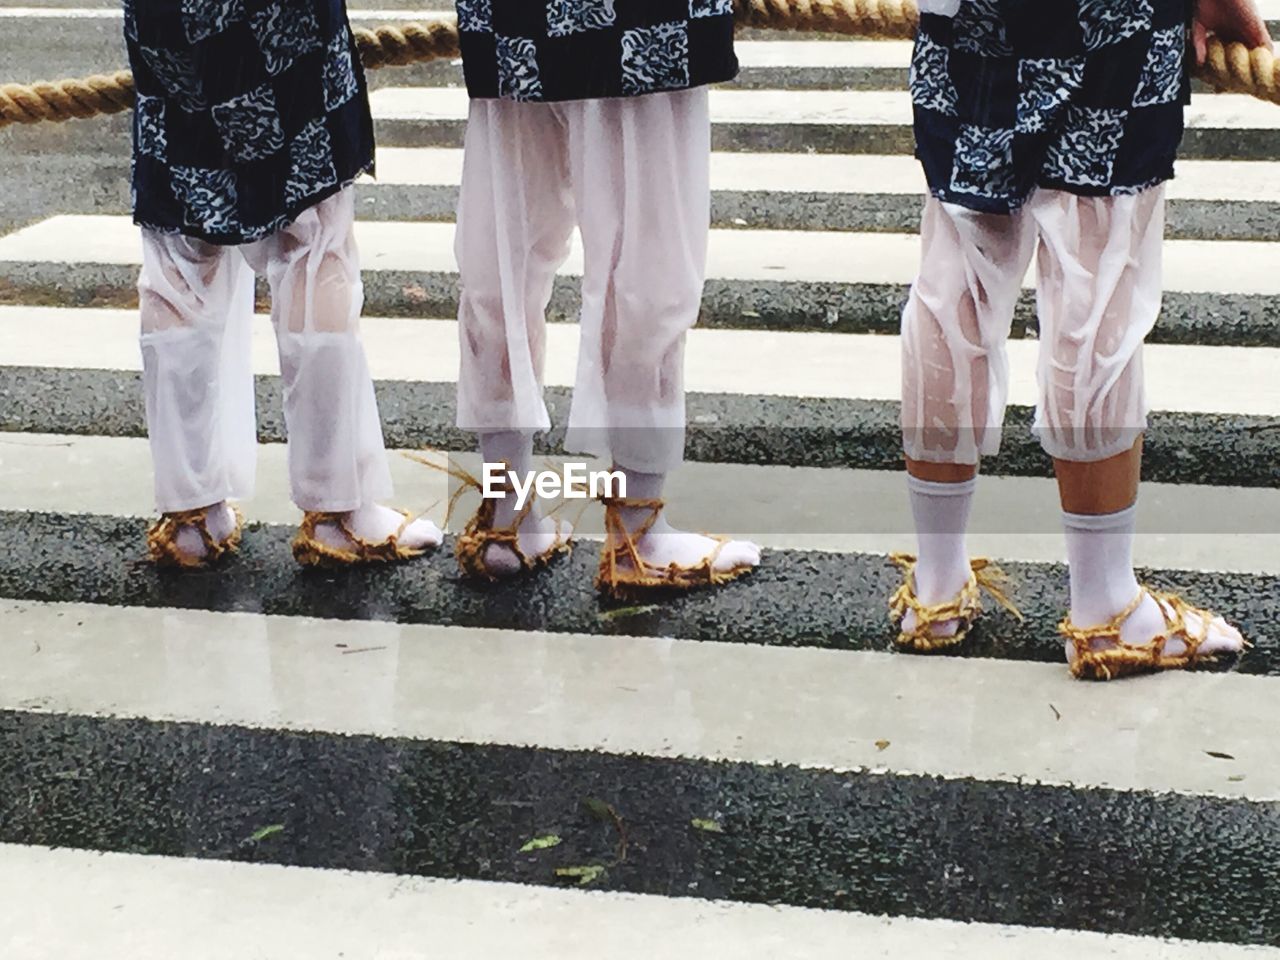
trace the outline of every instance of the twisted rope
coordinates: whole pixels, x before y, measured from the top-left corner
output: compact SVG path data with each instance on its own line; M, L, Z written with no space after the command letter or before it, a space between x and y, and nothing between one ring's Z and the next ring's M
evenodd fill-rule
M877 39L911 39L919 22L915 0L735 0L735 16L740 27L826 32ZM121 112L132 107L135 98L131 73L124 71L50 83L0 85L0 128L15 123L59 122ZM443 17L428 22L354 30L363 64L370 69L459 57L459 42L455 17ZM1210 37L1207 62L1197 75L1219 91L1248 94L1273 103L1280 103L1280 61L1266 48L1250 49L1239 43L1226 44Z

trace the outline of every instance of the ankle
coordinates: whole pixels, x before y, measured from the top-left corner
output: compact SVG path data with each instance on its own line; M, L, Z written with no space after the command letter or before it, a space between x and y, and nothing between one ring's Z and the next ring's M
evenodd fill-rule
M1073 623L1081 627L1101 626L1109 623L1131 605L1142 590L1133 567L1132 550L1136 520L1136 507L1112 514L1084 515L1064 511L1063 519L1070 573L1070 616Z
M918 552L914 571L916 596L923 603L933 605L954 599L970 580L971 572L966 533L977 482L976 477L958 482L946 483L925 480L908 475L908 491L917 533Z
M917 562L914 575L916 596L925 605L934 605L950 601L960 594L972 577L972 568L967 555L962 552L949 551L942 556L922 556Z

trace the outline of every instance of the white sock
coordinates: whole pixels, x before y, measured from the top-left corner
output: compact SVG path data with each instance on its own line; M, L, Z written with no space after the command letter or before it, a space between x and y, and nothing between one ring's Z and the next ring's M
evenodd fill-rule
M667 475L643 473L618 467L626 478L626 492L628 500L661 500ZM652 516L652 511L646 508L623 508L620 512L620 517L624 526L631 531L635 530ZM670 528L666 521L665 513L659 515L651 529L656 533L669 532Z
M663 569L672 564L684 567L694 566L717 549L717 541L706 536L676 529L668 522L664 510L655 518L644 535L637 540L637 550L646 562ZM755 544L747 541L731 540L720 547L713 567L719 571L727 571L746 566L758 566L761 561L761 549ZM618 467L625 475L627 500L662 500L666 474L643 473ZM629 532L635 532L653 517L653 511L646 507L620 509L620 521Z
M1089 628L1105 625L1131 605L1142 589L1134 570L1132 555L1135 536L1137 504L1125 510L1106 515L1083 515L1064 512L1063 517L1070 570L1071 622L1078 627ZM1120 643L1132 646L1144 646L1167 629L1165 614L1155 599L1148 595L1121 626ZM1244 647L1244 640L1239 631L1220 617L1211 620L1207 629L1199 617L1189 613L1186 626L1192 635L1208 633L1199 650L1205 654L1238 652ZM1186 646L1175 637L1166 644L1165 653L1177 656ZM1098 639L1095 643L1099 648L1112 645L1115 641ZM1070 660L1074 651L1068 644L1067 655Z
M1132 552L1136 528L1137 504L1123 511L1102 515L1086 515L1063 512L1063 520L1070 573L1071 621L1078 626L1088 627L1106 624L1133 602L1141 588L1134 572Z
M924 480L908 475L909 496L917 533L918 559L915 575L916 596L923 604L932 605L947 602L959 594L972 575L966 533L978 478L958 483L941 483Z
M479 444L482 460L486 463L506 463L509 469L522 477L526 476L533 470L533 434L517 431L483 432L479 437ZM517 512L515 495L508 495L496 504L494 524L503 529L514 522Z
M533 433L519 431L481 432L479 439L481 458L486 463L505 463L507 468L523 478L533 471ZM567 539L573 530L568 523L543 515L537 502L521 522L518 533L518 542L521 552L529 559L541 556L551 549L563 538ZM513 576L523 569L519 559L510 548L494 544L485 553L484 564L493 576ZM517 498L514 492L509 492L495 505L494 526L500 529L510 527L518 517Z
M405 516L397 510L376 504L366 504L345 514L344 518L347 528L358 538L368 543L382 543L399 532L398 544L409 549L425 549L438 546L443 542L443 534L431 520L419 517L405 526ZM353 550L354 545L348 536L338 524L325 522L316 526L316 539L336 550Z
M214 541L220 543L226 540L236 529L236 518L232 508L225 500L207 507L207 530ZM173 541L179 552L194 559L203 559L208 553L203 537L195 524L180 526Z

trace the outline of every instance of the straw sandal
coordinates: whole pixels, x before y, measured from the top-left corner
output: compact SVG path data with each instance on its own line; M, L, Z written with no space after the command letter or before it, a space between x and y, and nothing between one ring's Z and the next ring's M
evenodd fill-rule
M197 569L209 566L237 550L241 541L244 519L239 509L231 504L236 526L226 537L220 540L214 538L208 528L208 516L210 507L167 513L149 527L146 536L149 558L156 566L189 569ZM194 527L202 539L206 552L203 557L195 557L180 550L176 541L181 528Z
M536 556L529 556L520 547L520 527L532 511L534 503L532 499L519 511L510 525L498 528L494 524L497 500L488 498L482 500L479 509L456 539L455 553L460 569L466 576L495 582L506 578L492 572L486 561L487 550L492 546L504 547L510 550L520 563L520 574L532 573L550 564L556 557L572 552L573 541L565 536L563 524L559 518L553 518L556 525L555 540L549 548Z
M455 540L455 557L464 576L494 583L508 578L492 572L485 559L490 546L506 547L520 562L520 575L533 573L548 565L559 556L571 553L574 542L564 534L564 526L559 518L555 518L556 534L553 544L537 556L528 556L519 544L520 527L533 510L535 500L531 498L517 514L511 524L503 527L495 527L497 499L483 497L484 486L474 475L459 467L440 464L421 456L406 453L409 459L445 473L459 481L460 485L450 497L445 520L446 527L461 497L470 490L480 491L482 495L479 509ZM505 494L512 491L508 474L504 473L506 480L501 489Z
M713 566L724 547L731 541L724 537L702 534L717 542L715 548L694 566L681 566L673 562L665 568L650 563L641 557L636 542L648 532L660 516L666 504L661 499L602 498L605 509L606 542L603 548L596 583L597 589L621 600L632 600L649 596L652 591L666 590L680 592L724 584L739 578L755 569L754 565L742 564L725 571L717 571ZM634 531L628 531L621 519L620 509L648 509L651 515Z
M399 539L416 518L404 511L398 511L404 518L397 530L388 538L379 542L371 542L360 537L351 530L343 513L307 511L292 545L293 556L300 565L312 567L337 567L379 563L390 563L419 557L427 552L427 548L409 548L400 544ZM322 523L333 524L354 544L354 548L336 548L319 540L315 529Z
M1131 604L1104 625L1084 628L1074 625L1067 616L1057 628L1065 640L1072 644L1073 653L1070 665L1071 674L1079 679L1106 681L1136 674L1190 668L1202 663L1212 663L1218 659L1217 654L1201 654L1200 650L1217 615L1189 604L1177 594L1160 592L1143 587ZM1143 645L1127 645L1121 639L1122 626L1139 608L1148 596L1157 602L1165 621L1165 630ZM1164 649L1171 639L1184 643L1185 650L1178 655L1167 654ZM1188 625L1188 615L1200 618L1202 628L1198 634L1192 633ZM1098 640L1113 642L1113 646L1095 649Z
M985 558L973 558L970 578L958 595L949 601L934 605L926 605L920 602L915 593L914 578L917 557L905 554L893 554L889 559L903 571L904 581L890 599L890 617L900 625L909 612L915 612L917 622L911 630L901 629L896 642L899 647L919 653L932 653L958 646L966 639L976 619L983 611L981 596L984 591L1021 622L1024 617L1008 595L1009 579L993 562ZM949 621L958 621L955 635L935 635L932 628Z

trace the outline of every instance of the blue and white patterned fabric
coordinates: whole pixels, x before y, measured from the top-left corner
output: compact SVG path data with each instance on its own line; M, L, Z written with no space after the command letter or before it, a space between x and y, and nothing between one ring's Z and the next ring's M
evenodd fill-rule
M252 242L268 236L373 167L374 141L366 86L343 0L125 0L125 34L138 93L134 122L133 187L135 222L144 227L227 245Z
M684 89L732 79L739 70L733 47L732 0L456 0L467 89L472 97L548 102L643 95L656 92Z
M1131 194L1171 178L1184 127L1183 111L1191 96L1186 48L1192 0L961 0L953 15L922 15L911 72L917 154L923 164L931 192L940 199L982 212L1008 213L1017 210L1037 186L1093 196Z

